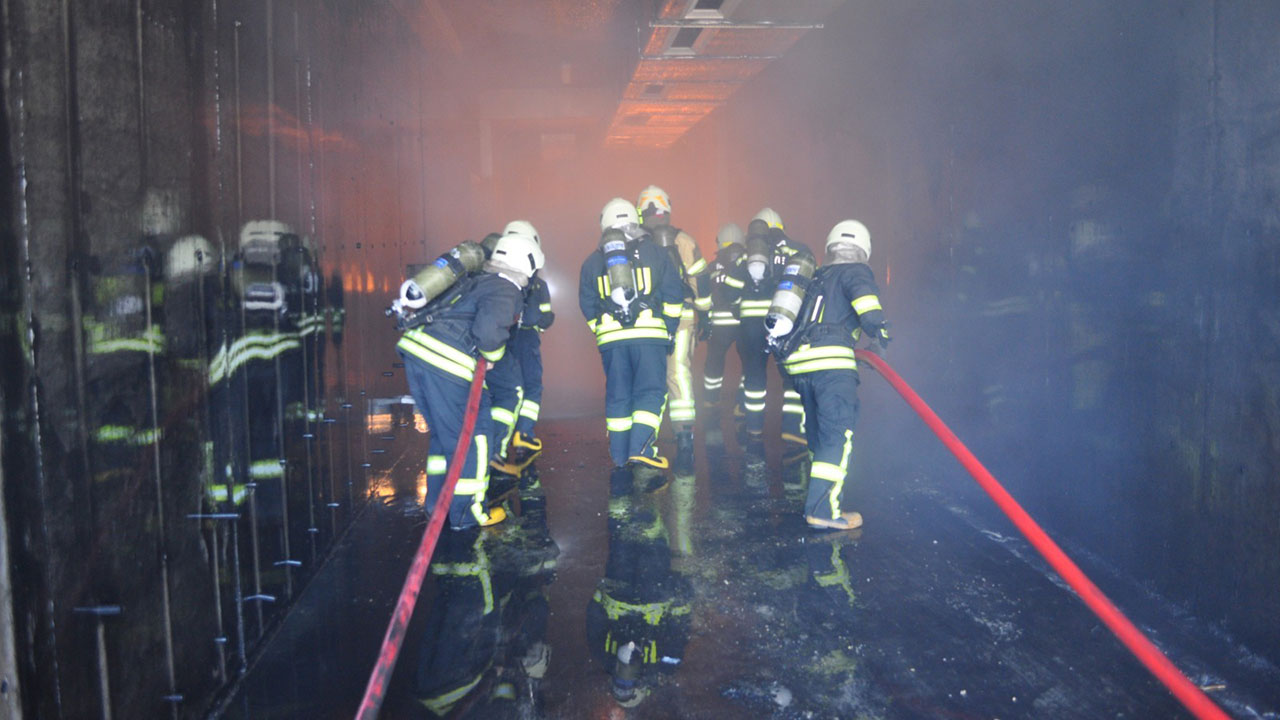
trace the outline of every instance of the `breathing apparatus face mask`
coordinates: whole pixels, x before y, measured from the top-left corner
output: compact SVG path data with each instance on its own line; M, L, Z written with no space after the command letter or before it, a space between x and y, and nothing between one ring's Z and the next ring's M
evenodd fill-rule
M838 264L861 263L866 263L868 259L866 252L855 244L847 242L843 242L831 245L827 249L827 256L826 263L832 265Z
M670 223L670 214L662 211L652 206L646 207L642 214L643 224L651 227L668 226Z
M498 274L512 282L522 289L526 287L532 274L526 269L516 267L502 260L500 256L495 256L485 263L484 268L486 272Z

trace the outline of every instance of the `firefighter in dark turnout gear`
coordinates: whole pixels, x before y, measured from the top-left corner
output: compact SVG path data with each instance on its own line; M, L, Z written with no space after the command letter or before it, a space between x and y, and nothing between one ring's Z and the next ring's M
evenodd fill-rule
M804 512L810 527L846 530L862 525L860 513L842 510L841 497L852 454L853 430L858 414L858 377L853 345L863 332L883 347L890 341L873 273L867 263L871 248L868 230L857 220L845 220L835 226L827 237L826 262L816 272L794 322L777 322L768 331L785 372L792 378L806 412L808 446L813 455Z
M704 367L704 396L708 405L717 406L724 380L724 364L728 349L737 342L739 328L738 307L745 282L742 278L745 253L742 230L735 223L723 225L717 236L718 252L708 271L699 277L700 288L697 301L699 313L700 337L708 342Z
M635 206L620 197L607 203L601 216L602 246L587 257L580 271L579 304L600 350L606 381L606 424L610 440L610 455L616 467L636 463L662 469L668 466L666 459L658 455L655 440L665 405L667 356L684 307L684 285L667 252L653 243L639 226Z
M501 394L495 390L493 416L497 441L494 454L503 471L514 473L519 467L509 463L505 464L508 443L525 458L542 450L542 443L534 437L533 428L539 416L542 393L541 334L554 321L548 288L540 273L535 273L524 292L524 301L518 325L514 328L506 356L495 368L503 386ZM509 222L501 235L520 234L531 237L540 245L540 239L534 226L526 220Z
M799 445L802 453L807 442L805 438L805 416L803 404L789 377L782 367L777 367L782 379L783 398L781 431L783 440L792 446ZM775 292L778 283L783 277L784 269L791 259L799 253L813 255L806 245L787 237L780 224L776 227L770 227L768 236L773 248L773 264L771 270Z
M696 416L696 402L693 385L692 359L696 337L695 308L698 296L698 281L708 266L692 237L682 230L670 225L671 205L667 193L657 186L651 185L641 192L636 205L643 224L660 247L664 247L672 257L672 264L680 274L688 302L682 313L681 319L674 336L674 347L667 364L668 411L672 428L677 440L678 453L688 459L692 457L693 445L693 429Z
M556 318L552 309L549 287L540 273L536 273L527 288L525 309L511 343L511 351L521 364L522 394L517 413L515 432L512 441L515 448L524 452L535 453L541 451L542 443L536 437L534 428L539 418L543 388L542 379L541 333L549 329ZM526 221L517 220L508 224L503 234L525 231L532 233L535 240L540 243L540 238L532 225Z
M450 454L455 448L464 423L469 385L474 374L478 357L491 363L501 360L522 303L521 292L531 275L543 265L543 255L538 245L528 236L509 235L498 241L483 273L459 279L453 288L434 300L438 305L424 324L407 330L396 346L405 364L410 390L430 429L430 446L427 461L427 508L433 508L445 481ZM468 449L449 512L450 525L455 529L500 523L506 516L502 508L487 509L485 502L488 480L489 439L491 419L487 393L482 393L472 441Z

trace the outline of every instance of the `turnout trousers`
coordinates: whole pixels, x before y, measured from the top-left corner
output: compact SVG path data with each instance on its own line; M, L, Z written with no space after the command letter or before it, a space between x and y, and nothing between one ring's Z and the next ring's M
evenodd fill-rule
M426 505L429 511L433 508L442 490L448 467L463 427L469 386L459 378L435 367L404 351L398 351L404 363L411 395L428 423L430 435L427 462L427 484ZM488 450L492 424L488 392L481 392L473 438L468 448L449 511L449 523L455 529L475 526L488 519L484 500L488 484Z
M696 320L691 313L686 317L682 317L674 338L674 349L667 361L666 385L668 396L668 412L673 432L691 431L696 416L692 369L691 365L696 335Z
M855 369L815 371L791 376L795 389L799 394L807 416L807 439L812 458L805 510L806 516L835 520L841 516L840 498L851 461L853 431L860 406L857 396L858 375Z
M520 360L509 346L503 356L486 374L486 386L490 404L489 414L492 421L489 433L490 458L505 460L508 446L515 427L517 414L523 394L522 381L522 369Z
M743 377L742 405L745 415L744 426L750 433L763 433L767 390L767 362L769 357L767 353L766 334L762 318L744 318L741 322L737 344L738 353L741 361Z
M507 353L515 355L520 365L523 392L519 406L515 429L527 438L536 437L534 429L540 414L540 407L543 391L543 368L541 354L541 333L535 328L520 328L515 330L507 348Z
M610 444L610 454L616 468L625 466L631 456L656 456L655 436L663 414L666 397L667 342L636 341L624 344L607 344L600 348L606 383L605 394L606 423Z
M708 405L718 405L724 380L725 359L729 349L737 341L739 334L739 325L714 325L708 341L704 369L704 383L705 399Z

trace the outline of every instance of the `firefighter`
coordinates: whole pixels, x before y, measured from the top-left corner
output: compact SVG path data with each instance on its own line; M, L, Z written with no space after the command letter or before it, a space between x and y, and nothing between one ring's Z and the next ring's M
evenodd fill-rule
M519 367L510 346L509 337L507 352L486 372L485 387L490 409L489 414L492 421L489 426L489 463L491 470L512 474L519 474L517 469L507 467L505 462L507 447L513 431L522 389ZM490 259L503 233L496 232L487 234L481 242L486 260ZM485 271L482 267L474 271L474 275L482 275Z
M782 379L783 398L781 435L788 448L784 453L784 458L793 459L800 455L807 456L804 427L805 423L804 406L788 375L778 366L778 371ZM773 261L771 272L775 289L782 278L785 267L797 253L812 254L808 247L788 237L783 230L779 220L779 225L770 227L768 237L772 245Z
M548 285L539 271L531 279L526 292L525 308L511 342L511 350L519 362L521 373L522 391L512 443L516 449L529 454L536 454L542 450L542 441L536 437L535 426L539 418L543 389L542 377L541 334L550 328L555 319ZM516 220L507 226L505 233L516 232L525 225L540 245L540 239L532 225L526 221Z
M767 390L767 349L764 322L776 284L772 271L774 260L771 244L768 239L768 226L764 220L756 218L749 224L745 241L746 255L743 262L744 271L738 278L744 283L738 308L739 328L737 347L742 369L742 376L739 403L749 444L762 443Z
M498 384L491 383L495 429L494 468L509 474L518 474L521 465L507 462L508 444L520 452L522 461L527 461L543 448L532 432L539 415L542 392L541 333L550 327L554 320L547 285L539 273L535 273L525 290L519 323L513 331L506 356L494 367ZM502 233L490 237L496 239L508 234L522 234L532 238L540 247L540 237L532 224L524 220L516 220L507 224Z
M737 341L739 327L738 306L741 300L741 292L745 284L742 278L745 249L742 229L736 224L730 223L722 226L717 236L718 252L707 273L702 274L699 279L702 286L699 293L699 337L708 342L704 370L704 396L707 404L717 409L724 380L724 366L726 353ZM711 424L718 426L718 421ZM714 417L718 419L718 411Z
M845 220L835 225L826 239L826 261L815 273L794 322L779 322L768 329L785 372L792 378L809 420L806 430L812 460L804 511L807 523L814 528L845 530L860 527L863 519L858 512L841 510L841 495L850 464L854 426L858 411L857 386L859 381L853 345L863 332L886 348L890 340L873 273L867 263L871 250L869 231L857 220Z
M482 274L462 278L437 299L428 323L408 329L396 345L405 365L411 393L418 408L423 412L431 432L427 468L427 507L432 508L443 486L449 454L455 448L464 422L469 386L476 369L477 356L488 362L500 361L521 306L521 293L531 277L543 264L543 253L533 238L513 233L498 240ZM482 392L472 441L467 453L449 513L450 526L456 529L500 523L507 517L501 506L490 510L485 505L488 476L489 441L491 418L487 395ZM402 302L414 300L404 296L408 288L402 289Z
M677 456L691 458L693 450L693 430L696 414L691 363L696 337L695 307L698 299L699 278L708 267L692 237L682 230L670 225L671 206L668 194L658 186L650 185L640 193L636 206L644 227L649 230L659 245L666 247L684 284L686 304L675 334L673 351L668 360L667 371L668 414L677 443Z
M606 379L606 419L611 457L616 468L634 464L662 470L668 467L667 459L658 454L655 440L666 400L665 384L667 358L684 309L685 286L668 253L653 243L641 228L635 206L620 197L606 203L601 216L601 246L587 257L580 270L579 306L597 340Z

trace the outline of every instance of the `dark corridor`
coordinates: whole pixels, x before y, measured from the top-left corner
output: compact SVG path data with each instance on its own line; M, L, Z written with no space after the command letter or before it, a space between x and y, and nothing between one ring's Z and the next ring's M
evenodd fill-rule
M1226 0L173 0L0 0L0 184L0 718L351 718L423 526L428 430L411 405L395 324L383 315L409 270L522 217L537 225L556 322L543 339L542 455L519 477L492 481L512 517L504 526L442 536L383 709L383 717L1165 718L1190 716L1083 605L875 372L863 366L846 502L867 518L860 532L817 534L804 525L804 462L780 440L782 391L771 369L764 446L741 442L736 419L705 402L702 342L692 364L698 399L694 466L645 482L610 474L600 353L576 305L578 267L598 245L600 206L655 183L670 193L672 218L710 259L720 227L774 207L791 237L819 251L834 222L855 217L871 229L873 269L895 339L888 359L1026 508L1173 663L1232 718L1280 718L1280 16L1280 5ZM654 640L638 677L620 670L616 641L639 606ZM725 388L741 374L731 358Z

